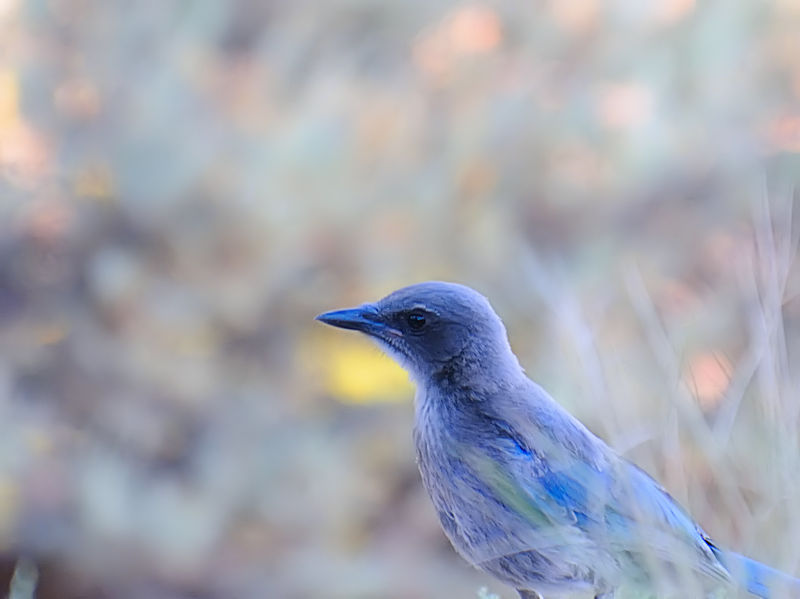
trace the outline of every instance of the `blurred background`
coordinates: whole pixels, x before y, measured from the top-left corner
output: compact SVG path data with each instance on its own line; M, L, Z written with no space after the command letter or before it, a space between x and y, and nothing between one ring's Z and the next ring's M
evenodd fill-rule
M595 432L662 481L720 543L800 574L800 324L797 187L800 172L800 3L794 0L456 2L411 0L173 1L0 0L0 591L23 598L387 598L477 597L481 587L508 599L515 593L468 567L451 550L420 487L411 441L413 389L403 373L363 339L312 321L322 311L374 300L397 287L433 277L467 283L487 295L508 325L513 345L527 371Z

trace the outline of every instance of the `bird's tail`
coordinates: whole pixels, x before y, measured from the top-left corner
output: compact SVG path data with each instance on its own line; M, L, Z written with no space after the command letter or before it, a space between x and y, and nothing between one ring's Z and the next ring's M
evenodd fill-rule
M731 551L722 550L712 545L711 548L717 558L729 571L736 582L749 593L763 599L800 599L800 580L776 569Z

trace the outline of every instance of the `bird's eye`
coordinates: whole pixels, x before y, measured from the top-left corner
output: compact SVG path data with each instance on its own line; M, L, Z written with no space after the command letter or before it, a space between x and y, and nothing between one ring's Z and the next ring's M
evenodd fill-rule
M426 323L426 318L424 314L417 312L413 312L406 315L406 321L409 327L413 331L419 331L423 329Z

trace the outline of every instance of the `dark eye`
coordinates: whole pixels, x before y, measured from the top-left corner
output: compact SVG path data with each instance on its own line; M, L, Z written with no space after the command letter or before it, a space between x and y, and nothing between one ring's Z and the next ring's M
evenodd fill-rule
M413 312L406 315L406 321L409 327L413 331L419 331L423 329L426 323L426 318L424 314L417 312Z

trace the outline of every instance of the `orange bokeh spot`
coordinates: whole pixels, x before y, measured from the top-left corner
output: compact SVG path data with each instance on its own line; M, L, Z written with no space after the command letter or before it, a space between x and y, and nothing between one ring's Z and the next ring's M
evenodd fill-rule
M685 375L686 382L703 410L709 410L715 408L723 398L730 384L732 366L729 360L717 352L712 351L699 354L693 357L689 362L687 371Z

